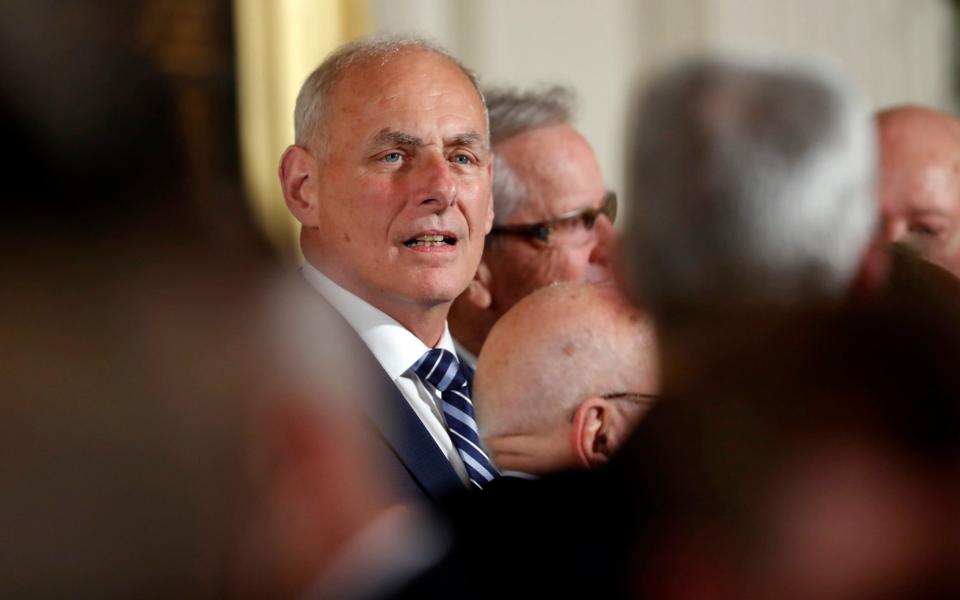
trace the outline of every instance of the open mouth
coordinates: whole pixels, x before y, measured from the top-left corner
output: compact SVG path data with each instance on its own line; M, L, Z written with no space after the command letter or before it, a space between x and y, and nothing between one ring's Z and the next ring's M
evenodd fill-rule
M404 242L404 245L410 248L423 247L435 247L452 246L456 245L457 241L456 237L448 235L436 234L431 234L427 235L421 235L410 239Z

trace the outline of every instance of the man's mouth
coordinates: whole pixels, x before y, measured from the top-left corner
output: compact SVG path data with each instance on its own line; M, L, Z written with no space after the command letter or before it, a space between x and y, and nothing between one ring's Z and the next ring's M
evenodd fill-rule
M451 235L435 234L423 234L410 239L404 242L404 245L410 248L421 247L439 247L456 245L457 241L456 237Z

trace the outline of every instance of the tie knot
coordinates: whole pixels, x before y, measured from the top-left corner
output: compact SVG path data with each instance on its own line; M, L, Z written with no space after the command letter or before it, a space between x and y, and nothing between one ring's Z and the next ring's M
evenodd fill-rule
M466 387L468 383L454 354L446 350L437 348L428 351L413 366L413 370L422 381L428 382L442 392L452 388Z

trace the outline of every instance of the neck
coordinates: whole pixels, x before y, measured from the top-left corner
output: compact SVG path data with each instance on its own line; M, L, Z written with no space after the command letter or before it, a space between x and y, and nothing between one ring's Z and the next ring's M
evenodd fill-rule
M443 334L450 303L448 302L427 307L421 307L413 305L397 306L391 307L382 305L367 298L363 299L369 303L390 316L396 320L419 339L428 347L433 348L440 340Z
M568 470L578 466L568 445L558 445L558 441L551 436L542 434L510 434L485 439L484 443L491 452L491 457L500 470L517 471L539 476L559 471ZM569 434L564 439L569 440Z
M443 335L452 301L430 302L419 303L394 299L389 295L382 293L372 293L367 289L353 284L350 278L326 264L313 252L307 247L303 247L304 255L308 263L336 284L394 319L429 347L434 347Z

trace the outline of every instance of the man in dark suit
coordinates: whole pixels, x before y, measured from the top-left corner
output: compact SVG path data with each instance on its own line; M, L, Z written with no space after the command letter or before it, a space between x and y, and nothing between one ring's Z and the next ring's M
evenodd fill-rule
M452 302L466 288L476 271L493 218L491 194L492 162L485 105L474 76L445 50L419 39L392 36L361 39L337 49L308 77L298 96L295 114L296 141L282 155L279 174L287 207L302 225L300 241L305 260L303 276L351 325L382 368L377 374L387 392L380 403L366 412L392 458L399 483L414 495L434 499L464 487L481 488L496 476L496 470L481 448L469 399L471 373L460 367L445 320Z

